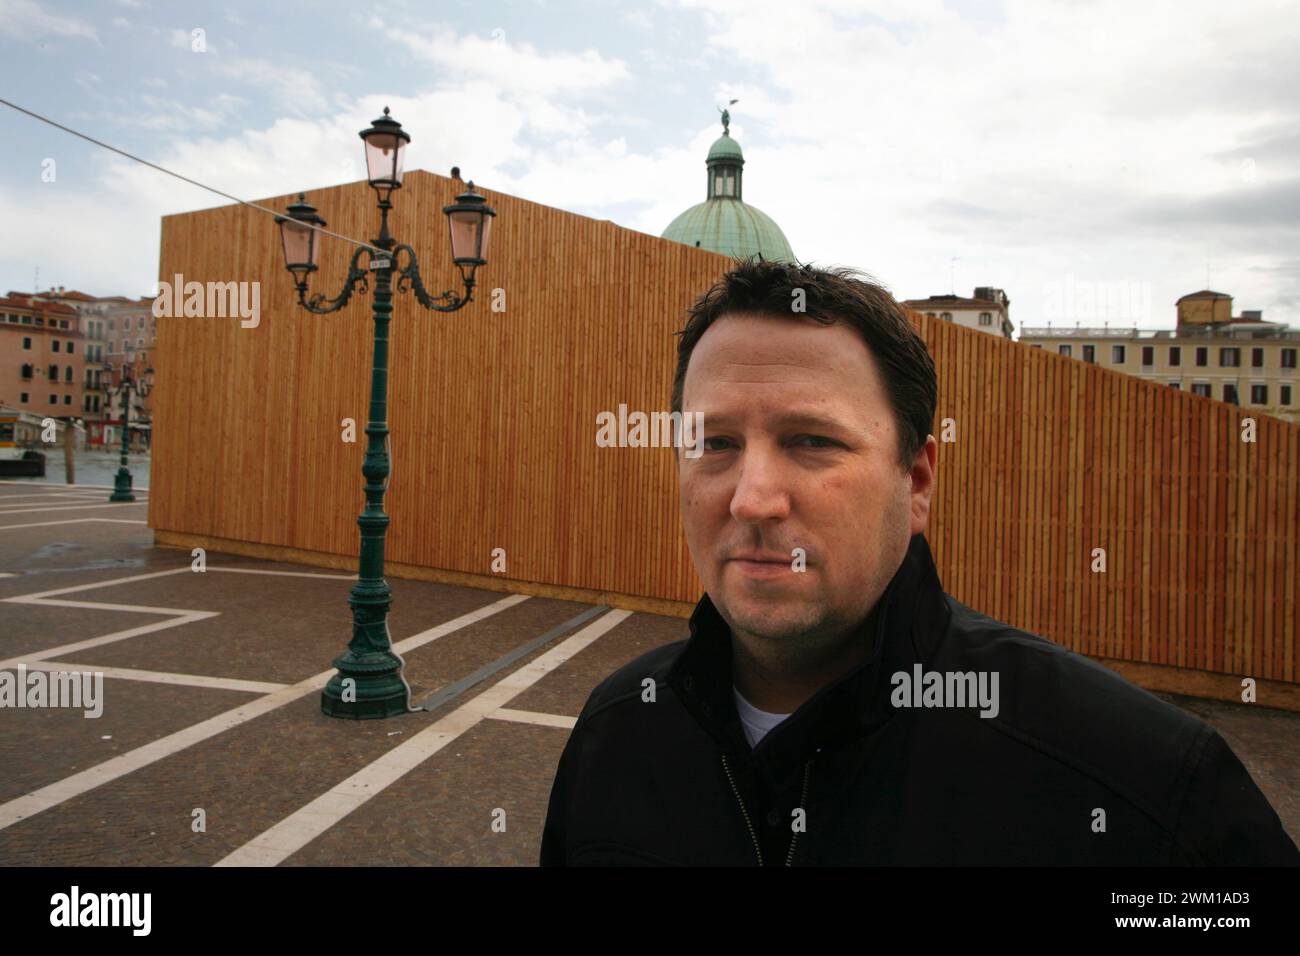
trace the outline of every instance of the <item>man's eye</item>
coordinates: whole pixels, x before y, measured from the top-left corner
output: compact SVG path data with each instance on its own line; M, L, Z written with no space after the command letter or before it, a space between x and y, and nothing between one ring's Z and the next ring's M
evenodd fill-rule
M831 439L821 436L810 435L801 437L797 442L802 442L807 441L821 444L815 444L811 447L827 448L836 447L839 443Z
M705 450L723 450L723 449L711 447L708 443L713 442L729 442L729 439L718 437L708 437L703 439Z

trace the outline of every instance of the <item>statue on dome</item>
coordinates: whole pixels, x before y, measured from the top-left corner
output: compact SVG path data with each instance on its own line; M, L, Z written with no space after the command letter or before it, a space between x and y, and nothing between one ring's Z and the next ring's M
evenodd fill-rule
M721 119L724 129L724 135L729 135L729 130L730 114L728 108L721 107L717 107L720 111L721 115ZM738 102L738 99L731 99L728 106L733 105Z

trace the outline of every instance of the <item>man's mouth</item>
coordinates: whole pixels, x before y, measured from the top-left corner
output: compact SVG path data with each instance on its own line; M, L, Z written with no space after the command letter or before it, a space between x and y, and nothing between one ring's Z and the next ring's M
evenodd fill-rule
M732 556L729 560L743 577L764 580L769 580L793 573L792 566L792 558L768 552L742 552Z

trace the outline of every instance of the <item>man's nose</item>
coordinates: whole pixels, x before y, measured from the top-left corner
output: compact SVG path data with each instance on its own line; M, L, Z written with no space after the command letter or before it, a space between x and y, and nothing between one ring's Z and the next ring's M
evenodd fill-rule
M740 466L740 471L731 504L731 514L738 521L744 523L757 523L765 521L780 520L789 515L790 503L784 470L773 454L750 447L744 451Z

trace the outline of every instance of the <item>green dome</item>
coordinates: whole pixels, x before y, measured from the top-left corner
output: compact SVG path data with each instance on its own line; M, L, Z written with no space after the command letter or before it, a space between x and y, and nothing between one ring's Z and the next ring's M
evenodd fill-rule
M712 143L706 161L706 200L677 216L662 234L663 238L737 258L747 258L757 255L769 260L797 261L780 227L767 215L742 201L743 175L745 162L740 146L729 134L729 111L722 112L723 135Z
M771 218L758 209L735 198L715 198L693 206L674 219L661 237L734 257L745 258L758 254L769 260L795 261L792 251L781 229Z
M743 162L743 155L739 144L726 133L718 139L711 145L706 161L721 159L734 159Z

